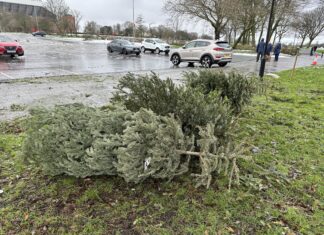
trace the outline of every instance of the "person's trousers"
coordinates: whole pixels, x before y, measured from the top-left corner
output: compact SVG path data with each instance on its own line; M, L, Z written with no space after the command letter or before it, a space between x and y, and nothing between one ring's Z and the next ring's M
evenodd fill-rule
M278 61L279 59L279 54L275 54L275 61Z
M257 62L258 62L260 58L262 55L262 53L257 53L256 63Z

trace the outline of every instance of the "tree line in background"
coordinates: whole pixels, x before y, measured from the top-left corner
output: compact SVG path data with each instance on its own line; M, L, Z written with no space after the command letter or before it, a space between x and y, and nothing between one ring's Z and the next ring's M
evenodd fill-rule
M193 40L198 38L200 36L195 32L189 32L185 30L175 29L170 26L161 25L155 26L151 24L147 25L145 24L143 16L139 15L136 20L135 25L135 35L137 38L152 37L161 38L165 39L169 41L179 41ZM84 34L95 35L105 35L120 36L133 37L134 33L133 32L134 25L133 22L127 21L121 24L119 23L112 25L101 26L94 21L91 21L86 23L84 30ZM208 39L212 39L212 37L207 35L200 35L203 37Z
M258 41L266 34L269 19L271 0L176 0L168 0L165 4L164 9L175 21L184 20L195 18L199 21L207 22L213 29L215 39L219 39L223 36L232 43L234 48L239 44L250 45L255 46ZM309 39L308 47L310 46L316 37L324 31L324 1L298 0L275 0L274 14L270 26L270 34L274 41L276 40L280 41L289 31L296 32L296 37L302 38L301 48L304 44L306 39ZM310 6L313 8L305 11L305 6Z
M266 35L269 18L271 0L167 0L164 7L164 11L170 15L170 19L166 25L153 26L152 24L146 24L142 15L138 16L135 23L135 36L140 38L147 37L153 37L162 38L172 42L193 40L198 38L211 39L214 38L209 35L201 35L181 29L184 22L193 20L206 22L213 28L215 40L224 37L236 48L239 44L244 45L254 46ZM301 38L300 48L304 45L307 40L308 48L314 41L324 30L324 0L315 1L307 0L275 0L274 15L270 27L270 32L273 42L281 40L288 32L293 32L296 38ZM44 6L53 16L49 18L38 18L38 27L42 30L49 32L55 32L61 34L69 34L81 32L81 21L82 17L79 11L70 9L64 0L46 0ZM119 24L101 26L94 21L86 22L83 33L91 35L133 36L133 23L129 21ZM16 14L0 13L0 30L30 32L30 29L35 27L35 17Z

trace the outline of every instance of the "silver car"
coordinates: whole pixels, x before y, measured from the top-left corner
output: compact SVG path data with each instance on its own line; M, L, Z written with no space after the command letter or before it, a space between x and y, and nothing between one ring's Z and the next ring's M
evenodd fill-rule
M127 55L128 54L136 54L137 56L140 55L141 51L140 47L137 46L133 43L127 40L120 39L116 39L107 44L107 49L110 53L117 52Z
M182 62L187 62L191 64L196 62L201 63L203 67L210 68L213 64L217 64L221 67L225 66L232 61L232 49L228 42L224 41L214 40L209 40L200 39L189 42L181 48L173 51L171 55L170 59L173 64L177 66Z

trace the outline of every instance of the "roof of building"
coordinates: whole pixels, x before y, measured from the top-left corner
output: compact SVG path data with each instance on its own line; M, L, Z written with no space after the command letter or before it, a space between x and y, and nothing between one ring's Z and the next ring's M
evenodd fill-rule
M0 2L10 3L17 4L26 5L37 6L41 7L45 5L44 4L42 0L0 0Z

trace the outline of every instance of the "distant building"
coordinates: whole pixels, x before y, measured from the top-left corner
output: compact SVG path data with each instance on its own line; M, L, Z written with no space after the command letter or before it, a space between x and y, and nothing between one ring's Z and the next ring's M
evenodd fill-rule
M63 17L64 25L65 23L64 27L66 31L67 32L72 33L76 32L76 28L75 17L71 15L67 15Z
M44 6L42 0L0 0L0 12L3 12L16 14L20 14L28 16L35 16L49 18L53 16Z

